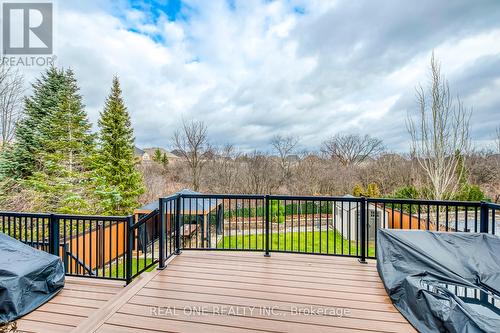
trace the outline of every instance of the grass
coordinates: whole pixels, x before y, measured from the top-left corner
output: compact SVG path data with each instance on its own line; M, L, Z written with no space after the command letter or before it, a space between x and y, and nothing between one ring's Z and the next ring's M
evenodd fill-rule
M106 270L106 275L110 277L125 277L126 274L125 269L125 261L121 261L118 265L114 265L111 267L111 271ZM132 258L132 275L136 274L139 271L152 263L152 259L150 258L146 258L146 262L143 257L138 260L136 258ZM152 271L155 267L155 265L152 266L145 271L149 272Z
M324 231L306 232L302 231L300 232L276 233L272 233L270 241L272 250L312 253L357 255L356 241L350 242L342 237L340 233L336 231ZM217 246L218 248L233 249L253 249L264 250L265 234L248 234L246 235L235 235L223 237ZM374 256L374 247L371 241L368 247L368 256Z

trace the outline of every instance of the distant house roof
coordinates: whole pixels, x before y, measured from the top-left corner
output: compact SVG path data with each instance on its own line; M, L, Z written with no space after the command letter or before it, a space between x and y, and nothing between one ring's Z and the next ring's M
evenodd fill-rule
M136 146L134 146L134 153L136 156L140 156L144 155L145 151L141 149Z
M183 156L182 152L178 151L180 150L175 149L170 152L170 153L178 157L182 157Z
M167 157L167 159L171 160L174 159L179 159L179 156L178 156L167 151L166 153L165 151L165 153Z
M167 152L164 148L158 147L152 147L150 148L144 148L143 150L149 154L152 155L154 155L157 150L160 150L161 153L165 153Z
M167 157L168 160L178 160L179 158L180 157L170 152L163 148L159 147L153 147L151 148L144 148L143 150L147 153L152 157L155 156L156 151L158 150Z
M204 214L210 212L218 206L216 200L191 198L186 198L181 201L180 208L184 213L193 214ZM159 208L159 201L157 200L141 207L136 211L152 211ZM202 194L188 189L183 189L175 194Z

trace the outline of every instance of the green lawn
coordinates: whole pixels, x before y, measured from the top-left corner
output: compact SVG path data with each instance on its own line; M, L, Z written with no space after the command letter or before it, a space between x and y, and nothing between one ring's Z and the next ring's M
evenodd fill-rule
M343 238L339 232L330 230L332 231L299 232L277 233L271 234L271 250L290 251L312 253L335 254L347 254L356 255L356 242L352 241L349 247L349 241ZM246 235L241 235L225 236L217 245L218 248L233 249L257 249L264 250L265 235L261 234ZM370 246L368 246L368 256L374 256L374 248L370 241Z
M125 262L123 261L116 265L116 264L111 267L111 271L106 270L106 276L113 277L125 277ZM132 275L136 274L139 267L139 271L143 268L151 264L152 260L151 258L146 258L146 262L143 258L135 259L137 258L132 258ZM146 270L147 272L151 271L155 268L154 264L153 266L149 268ZM118 271L118 275L116 275L117 273Z

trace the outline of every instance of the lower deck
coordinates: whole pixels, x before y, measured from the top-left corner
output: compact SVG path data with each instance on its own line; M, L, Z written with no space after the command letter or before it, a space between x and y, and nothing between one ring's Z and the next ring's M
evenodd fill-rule
M256 252L186 251L169 261L166 269L143 274L130 285L121 291L117 286L99 286L99 290L92 291L91 286L82 287L70 281L62 292L50 302L21 320L18 326L21 331L36 332L67 332L66 328L72 328L72 332L97 332L101 333L136 332L261 332L415 332L413 328L393 306L377 273L375 260L363 265L354 258L275 253L268 257ZM94 295L97 303L93 304L91 300ZM107 302L103 298L107 295L111 295ZM74 288L89 288L84 291ZM52 324L59 330L52 330ZM101 305L99 312L94 310Z

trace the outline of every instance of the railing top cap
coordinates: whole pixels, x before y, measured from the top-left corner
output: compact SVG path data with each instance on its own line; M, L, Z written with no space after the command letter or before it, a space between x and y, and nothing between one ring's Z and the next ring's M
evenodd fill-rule
M121 216L109 216L87 215L82 215L62 214L40 213L22 212L0 211L0 216L9 216L22 217L45 218L49 218L53 217L61 219L73 219L101 221L111 220L112 221L118 221L125 220L129 218L133 217L133 215Z
M220 199L260 199L283 200L322 201L355 202L360 202L365 201L375 203L391 203L414 204L447 205L475 207L479 207L482 202L477 201L464 201L442 200L416 199L383 198L358 197L350 196L305 196L283 195L261 194L209 194L187 193L177 193L166 197L160 198L160 200L173 200L179 198ZM496 209L500 207L499 205L483 202Z

